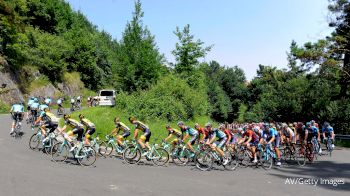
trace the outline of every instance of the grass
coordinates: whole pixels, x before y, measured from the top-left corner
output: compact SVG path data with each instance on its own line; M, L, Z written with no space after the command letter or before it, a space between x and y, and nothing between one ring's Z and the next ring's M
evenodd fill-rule
M336 140L335 143L336 146L338 146L350 148L350 141L348 140Z
M1 114L8 113L9 113L10 109L10 106L4 103L0 100L0 112Z
M96 125L96 131L104 136L112 131L114 127L114 123L113 121L115 117L119 117L123 123L125 123L132 131L131 136L128 136L130 140L133 136L134 125L133 125L128 121L129 115L126 113L113 107L94 107L92 108L87 108L80 111L75 112L71 114L72 118L78 119L79 114L82 114ZM166 125L169 124L174 128L178 128L176 124L178 122L173 122L169 123L163 120L155 120L153 121L145 121L144 123L149 126L152 133L151 142L155 142L156 139L160 140L165 138L168 134L165 128ZM193 120L188 121L184 121L185 124L193 128L196 122L203 126L203 125L209 121L211 121L209 117L202 116L204 117L198 117Z
M32 82L31 83L28 89L28 92L31 92L35 90L36 89L40 88L49 84L50 84L50 82L48 78L43 76L37 79Z

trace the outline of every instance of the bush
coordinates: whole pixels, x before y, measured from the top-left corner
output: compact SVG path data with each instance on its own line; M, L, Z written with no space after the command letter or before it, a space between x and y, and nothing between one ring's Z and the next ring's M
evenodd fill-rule
M205 91L192 89L185 81L172 75L164 77L155 85L147 91L141 91L129 95L125 93L120 93L117 98L117 107L126 111L130 114L134 115L142 119L166 119L167 121L171 121L185 119L190 119L196 116L205 115L208 109L207 97Z
M0 113L8 113L10 110L10 106L4 103L0 100Z

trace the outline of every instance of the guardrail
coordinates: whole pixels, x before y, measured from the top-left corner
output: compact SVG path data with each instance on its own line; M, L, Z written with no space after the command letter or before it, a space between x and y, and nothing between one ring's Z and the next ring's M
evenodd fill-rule
M340 135L336 134L335 137L335 139L339 141L344 140L350 140L350 135Z

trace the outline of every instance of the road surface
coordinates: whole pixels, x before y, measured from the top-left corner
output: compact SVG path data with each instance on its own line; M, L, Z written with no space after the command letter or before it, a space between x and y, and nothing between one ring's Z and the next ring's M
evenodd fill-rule
M309 195L326 195L330 196L349 195L350 191L350 149L335 150L331 158L323 156L317 163L303 167L291 166L277 168L267 171L261 168L239 168L233 172L225 171L220 168L206 172L201 172L193 166L180 167L170 164L165 167L158 167L151 164L129 165L116 158L98 159L94 167L83 167L73 164L52 162L50 157L40 152L29 150L28 142L32 132L27 125L24 126L25 134L19 141L9 136L9 129L11 121L9 115L0 115L0 195L7 196L52 196L57 195L64 196L68 195L81 196L97 195L102 196L108 195L129 196L139 195L148 196L166 196L171 195L188 196L260 195L281 195L285 196L292 195ZM291 184L292 179L299 179L299 184ZM329 184L339 179L339 185L336 186Z

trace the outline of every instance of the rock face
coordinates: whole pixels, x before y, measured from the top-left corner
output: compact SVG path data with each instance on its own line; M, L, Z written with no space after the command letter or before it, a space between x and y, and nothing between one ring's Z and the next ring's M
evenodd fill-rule
M48 85L35 89L31 92L30 91L30 96L34 96L36 97L43 96L47 97L45 96L55 97L59 92L52 84L48 84Z
M16 81L14 77L10 73L2 71L1 73L0 71L0 85L1 87L3 83L4 84L7 86L5 88L1 88L0 91L0 100L5 103L7 104L11 104L15 102L22 101L24 101L24 97L20 90L19 90L18 86L15 81Z

